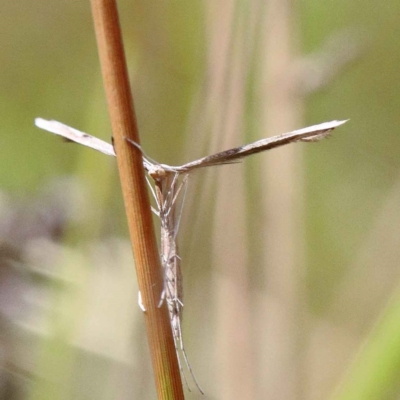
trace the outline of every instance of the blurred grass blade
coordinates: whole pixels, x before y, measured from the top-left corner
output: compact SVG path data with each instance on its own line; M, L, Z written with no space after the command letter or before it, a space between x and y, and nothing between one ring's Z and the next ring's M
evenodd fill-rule
M397 389L399 385L400 357L400 287L398 287L394 297L388 307L379 324L375 328L356 360L341 384L338 390L330 400L380 400L392 398L389 395Z

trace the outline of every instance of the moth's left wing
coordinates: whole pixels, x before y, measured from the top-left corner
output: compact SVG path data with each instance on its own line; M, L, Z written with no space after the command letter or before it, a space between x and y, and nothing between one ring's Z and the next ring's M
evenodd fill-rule
M35 125L40 128L55 134L72 141L94 149L108 155L116 156L114 149L112 145L102 140L73 128L54 120L47 120L40 118L35 118Z

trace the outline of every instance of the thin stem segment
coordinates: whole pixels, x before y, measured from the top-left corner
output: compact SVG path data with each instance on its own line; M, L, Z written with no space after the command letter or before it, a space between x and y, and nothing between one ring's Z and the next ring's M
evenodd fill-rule
M146 187L142 158L142 154L138 148L128 143L127 138L140 144L132 96L130 88L117 9L116 0L91 0L92 10L103 78L107 99L113 134L123 195L133 250L139 287L145 309L145 318L148 338L157 390L159 399L184 399L181 379L166 305L157 308L163 288L160 259L153 227L150 204Z

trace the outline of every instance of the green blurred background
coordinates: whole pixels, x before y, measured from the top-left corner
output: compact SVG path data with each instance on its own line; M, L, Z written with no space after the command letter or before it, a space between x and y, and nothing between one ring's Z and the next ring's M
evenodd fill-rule
M174 165L267 136L334 119L351 119L331 137L317 144L297 144L246 160L243 164L202 171L192 176L179 239L185 282L184 339L191 363L208 399L372 399L400 399L400 238L400 187L396 181L399 168L400 82L400 2L391 0L379 3L370 1L201 0L124 1L118 2L143 149L158 161ZM141 312L137 305L137 286L114 159L68 143L34 127L34 117L51 118L110 141L111 134L88 1L2 1L0 48L0 110L2 137L0 212L0 366L0 397L6 399L154 399L156 395ZM193 386L186 398L202 398Z

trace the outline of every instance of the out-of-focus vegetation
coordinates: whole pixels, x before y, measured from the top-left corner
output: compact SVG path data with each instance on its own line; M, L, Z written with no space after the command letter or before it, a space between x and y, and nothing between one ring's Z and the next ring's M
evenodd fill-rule
M119 5L143 149L158 161L176 165L210 153L288 130L329 120L351 118L330 140L259 155L241 165L223 167L195 174L191 180L179 238L185 281L184 337L191 364L209 399L396 399L400 396L398 373L400 361L399 325L400 193L397 177L400 165L400 112L399 47L400 5L398 1L373 2L259 1L120 1ZM141 312L137 305L137 288L114 159L72 144L67 144L33 126L34 117L52 118L107 140L111 135L88 2L6 1L2 2L0 48L0 117L2 133L0 213L0 399L154 399L155 392ZM194 391L187 398L202 397Z

